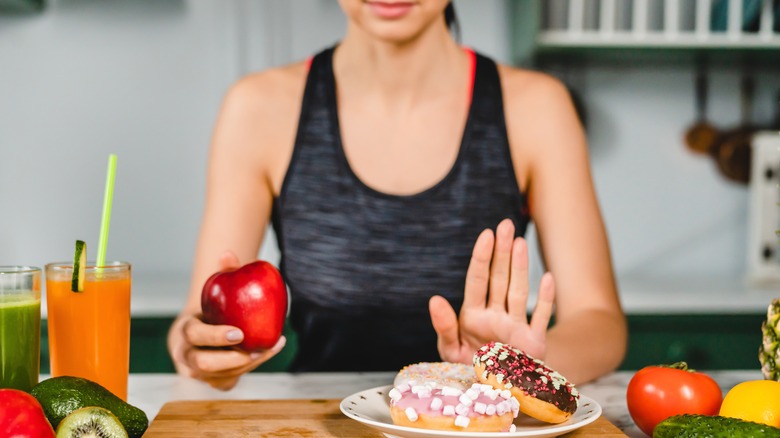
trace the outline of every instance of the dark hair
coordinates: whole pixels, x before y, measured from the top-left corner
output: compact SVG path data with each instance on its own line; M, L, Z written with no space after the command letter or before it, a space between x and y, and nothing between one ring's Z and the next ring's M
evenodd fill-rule
M449 30L452 31L457 41L461 40L460 39L460 27L458 19L456 14L455 7L452 1L446 6L444 12L444 16L445 22Z

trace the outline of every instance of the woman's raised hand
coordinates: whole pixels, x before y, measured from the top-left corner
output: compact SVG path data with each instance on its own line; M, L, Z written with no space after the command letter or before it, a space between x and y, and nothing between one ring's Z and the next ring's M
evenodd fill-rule
M515 229L511 220L505 219L498 225L495 234L488 228L479 235L474 247L466 278L463 304L459 316L442 296L431 297L429 305L433 326L438 335L438 351L443 361L471 363L474 352L483 344L492 341L499 341L523 350L531 356L543 360L546 353L546 332L551 317L555 295L555 287L552 275L548 271L541 279L536 306L529 321L527 315L527 305L529 290L528 267L528 251L526 242L522 237L514 238Z

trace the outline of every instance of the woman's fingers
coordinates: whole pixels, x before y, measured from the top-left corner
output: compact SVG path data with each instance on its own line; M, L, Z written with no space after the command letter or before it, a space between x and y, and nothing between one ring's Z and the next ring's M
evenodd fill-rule
M466 275L463 308L485 308L490 278L490 266L494 243L494 238L492 230L486 228L478 237L475 243L468 269Z
M227 391L235 387L239 380L240 376L235 377L219 378L205 378L204 381L212 387L219 390Z
M530 328L533 333L541 334L546 332L548 326L551 318L555 296L555 283L551 273L547 272L542 277L540 283L538 296L536 305L530 321Z
M458 319L455 311L446 299L440 296L433 296L429 301L429 310L433 327L438 337L437 346L441 356L445 361L446 352L451 351L457 352L460 348L459 325Z
M504 310L507 305L506 301L510 278L510 267L514 237L515 227L510 219L505 219L497 226L495 241L490 269L489 286L488 307Z
M186 353L188 362L191 368L197 372L214 377L229 377L244 374L240 372L252 362L250 354L236 350L230 349L214 349L192 348Z
M235 327L226 325L216 325L206 324L198 318L193 316L185 322L183 328L185 339L191 345L196 346L218 347L235 345L243 341L243 332L239 329Z
M515 239L512 251L511 270L508 295L507 300L507 310L510 316L517 320L525 322L527 317L527 306L529 290L528 259L527 243L524 238L519 237Z
M286 344L286 339L283 335L272 348L259 352L249 353L237 350L217 349L203 349L193 348L187 351L186 355L188 364L195 376L208 382L215 387L225 386L223 381L229 381L237 378L256 368L280 352Z

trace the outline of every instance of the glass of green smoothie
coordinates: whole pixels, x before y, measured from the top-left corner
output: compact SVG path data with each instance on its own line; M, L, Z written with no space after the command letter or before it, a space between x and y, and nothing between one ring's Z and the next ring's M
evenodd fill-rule
M0 266L0 388L11 388L28 391L38 382L40 357L40 334L41 268L26 266Z

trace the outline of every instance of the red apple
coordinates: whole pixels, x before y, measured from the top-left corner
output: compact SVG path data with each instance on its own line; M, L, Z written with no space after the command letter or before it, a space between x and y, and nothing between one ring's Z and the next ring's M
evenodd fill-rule
M281 275L273 265L264 261L255 261L236 269L218 272L212 275L205 283L202 290L201 301L204 322L217 325L229 325L237 327L243 331L245 339L236 347L249 352L264 350L273 347L280 337L284 326L287 310L287 290Z
M25 392L14 389L0 389L0 437L31 438L55 438L54 430L46 417L42 407L35 397Z

